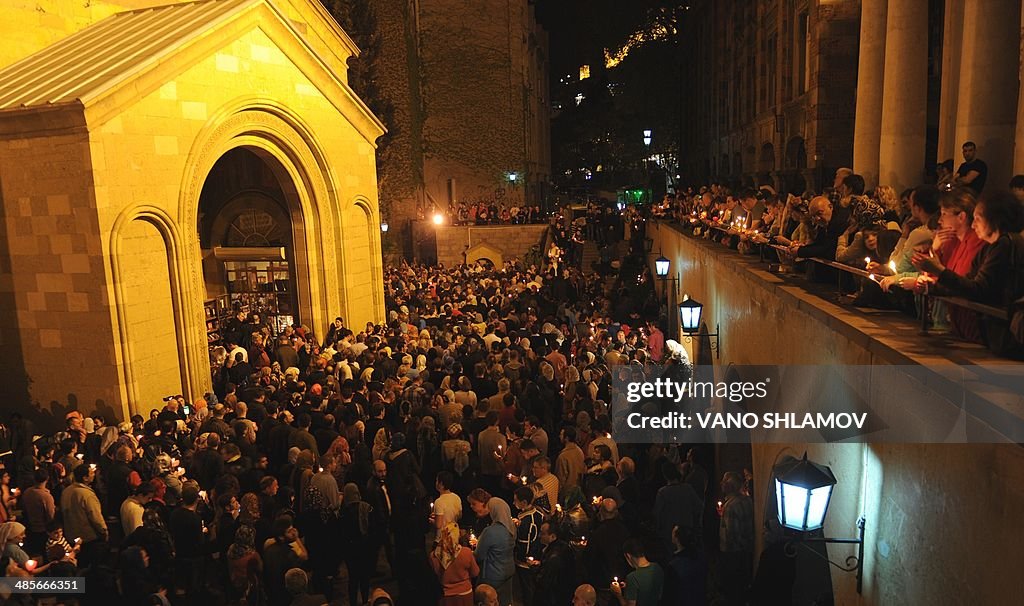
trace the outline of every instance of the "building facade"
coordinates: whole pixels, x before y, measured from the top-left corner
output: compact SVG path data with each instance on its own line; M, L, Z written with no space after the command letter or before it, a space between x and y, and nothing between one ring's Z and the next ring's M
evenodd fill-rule
M684 20L683 39L690 55L683 73L688 88L681 103L684 112L681 163L683 181L695 185L716 181L735 185L771 185L780 191L799 193L831 182L831 171L852 162L860 1L764 0L753 2L727 0L692 2Z
M393 109L390 140L384 156L401 156L395 160L405 168L397 175L386 159L382 162L381 198L390 224L403 230L398 237L410 238L409 221L459 202L496 202L501 206L542 203L550 180L550 104L547 33L538 25L532 4L526 0L490 0L468 3L451 0L391 0L374 6L381 40L379 77L382 95Z
M374 144L385 128L347 85L347 61L359 50L318 2L307 0L207 0L174 4L150 0L80 3L43 0L0 7L0 29L6 39L0 67L0 342L0 397L11 408L28 412L45 428L47 419L62 419L64 409L96 410L115 419L161 407L161 397L180 393L196 399L210 389L210 345L223 344L224 323L236 308L260 314L273 328L300 322L318 333L338 314L354 325L384 319Z

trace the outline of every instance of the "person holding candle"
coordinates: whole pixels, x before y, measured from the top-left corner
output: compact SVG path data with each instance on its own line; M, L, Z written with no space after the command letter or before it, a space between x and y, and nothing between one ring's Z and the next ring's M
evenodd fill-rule
M471 549L460 544L460 529L453 521L441 528L434 548L430 555L430 563L442 586L442 595L438 606L473 606L473 593L472 580L480 575L481 569Z
M479 536L474 554L481 570L480 581L495 588L498 593L500 604L509 604L512 599L512 585L511 580L515 571L514 558L514 548L516 531L508 504L500 498L492 497L487 503L487 509L492 521Z
M540 557L529 563L536 571L533 606L563 606L569 603L577 584L575 553L564 537L565 529L555 522L549 521L541 524L539 531L539 539L543 547Z
M986 244L975 257L967 275L961 276L943 265L939 259L923 254L916 254L912 260L915 266L930 274L938 276L935 292L949 294L988 304L1008 306L1024 296L1021 274L1024 263L1024 239L1019 232L1024 226L1024 210L1013 194L1006 192L994 192L982 196L975 207L972 228ZM983 333L987 346L996 353L1017 358L1024 355L1024 344L1010 334L1008 322L989 319L983 326Z
M612 593L621 606L657 606L661 599L664 587L664 572L660 565L647 559L644 547L640 540L634 538L627 540L623 546L623 551L626 560L634 570L625 579L625 584L615 578L611 584Z
M539 532L543 519L543 515L534 505L534 492L529 486L520 486L514 493L513 504L519 512L515 520L517 532L514 552L516 568L516 577L518 593L524 604L532 604L533 600L536 572L531 563L540 558L543 545L539 540Z

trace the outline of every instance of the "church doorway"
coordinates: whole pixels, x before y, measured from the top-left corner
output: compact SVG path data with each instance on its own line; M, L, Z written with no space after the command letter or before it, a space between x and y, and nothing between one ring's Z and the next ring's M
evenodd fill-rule
M228 151L216 162L205 180L199 200L198 234L202 251L207 339L211 350L224 344L225 338L242 339L239 345L248 346L250 335L235 334L231 321L240 311L250 316L254 332L264 329L272 336L302 320L299 306L295 241L302 241L302 219L292 182L275 158L258 149L240 147Z

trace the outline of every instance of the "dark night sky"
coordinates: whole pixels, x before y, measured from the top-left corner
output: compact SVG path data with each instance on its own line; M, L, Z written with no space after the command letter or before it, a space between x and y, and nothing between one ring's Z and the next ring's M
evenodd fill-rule
M551 72L553 78L556 74L574 72L582 63L592 63L601 57L605 46L617 44L629 34L650 7L668 3L663 0L534 0L539 21L550 34Z

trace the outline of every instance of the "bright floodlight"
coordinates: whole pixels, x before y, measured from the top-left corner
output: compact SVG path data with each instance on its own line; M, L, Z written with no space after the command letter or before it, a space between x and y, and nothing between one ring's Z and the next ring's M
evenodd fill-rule
M444 222L444 216L440 213L435 213L433 216L433 221L435 225L442 225Z

